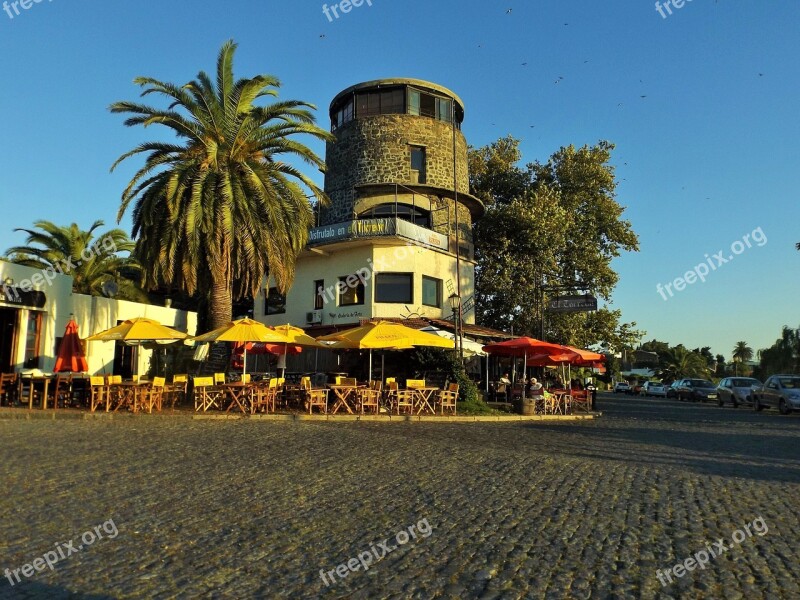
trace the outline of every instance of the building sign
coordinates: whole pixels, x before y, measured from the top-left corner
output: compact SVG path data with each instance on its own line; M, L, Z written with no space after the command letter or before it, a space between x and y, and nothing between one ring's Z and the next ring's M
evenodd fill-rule
M581 295L577 296L564 296L552 299L548 304L548 310L559 313L570 312L581 312L596 311L598 306L596 297L589 295Z
M403 220L391 218L381 218L377 219L367 219L350 221L311 229L309 235L309 245L322 244L355 239L388 236L400 236L414 241L418 243L446 250L448 246L448 241L446 236Z
M13 305L23 307L30 307L39 309L44 308L46 301L46 296L43 291L31 290L25 291L19 287L3 284L0 290L0 303Z

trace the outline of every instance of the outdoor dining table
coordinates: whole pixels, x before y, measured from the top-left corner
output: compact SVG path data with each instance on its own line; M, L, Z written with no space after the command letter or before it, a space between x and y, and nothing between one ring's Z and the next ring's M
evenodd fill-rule
M354 414L356 411L355 401L357 401L357 393L359 389L363 389L367 387L363 385L359 386L343 385L328 385L328 388L332 390L336 398L336 401L330 414L336 414L341 407L345 408L349 414Z
M149 384L149 382L142 382L125 381L123 382L108 384L108 392L110 397L115 392L117 396L117 404L113 411L116 412L121 406L129 406L134 414L143 408L143 401L144 392Z
M254 388L253 384L241 382L232 382L224 384L220 384L219 387L225 389L226 395L230 398L230 402L226 410L226 414L236 405L242 413L247 414L251 413L250 406L252 399L252 395Z
M432 402L432 398L434 394L440 390L436 387L420 387L418 388L413 388L414 400L414 410L416 414L421 414L426 411L435 414L435 408Z

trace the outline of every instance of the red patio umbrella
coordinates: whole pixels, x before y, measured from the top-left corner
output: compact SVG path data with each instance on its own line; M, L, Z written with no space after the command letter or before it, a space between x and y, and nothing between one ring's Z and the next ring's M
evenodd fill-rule
M88 371L88 365L81 346L81 341L78 334L78 326L74 319L70 319L66 327L65 332L58 349L54 372L84 372Z
M547 355L563 355L566 351L565 347L558 344L545 342L534 338L526 337L522 337L483 346L483 350L490 354L503 356L524 357L523 370L524 375L528 362L528 357Z

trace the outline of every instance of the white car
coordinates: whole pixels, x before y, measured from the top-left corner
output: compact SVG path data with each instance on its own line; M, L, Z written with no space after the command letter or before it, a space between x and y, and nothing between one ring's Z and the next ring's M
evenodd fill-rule
M647 381L643 386L640 392L640 396L666 397L666 387L663 383L655 381Z
M614 393L620 393L618 392L627 393L630 391L630 385L626 382L617 382L614 387L613 390Z

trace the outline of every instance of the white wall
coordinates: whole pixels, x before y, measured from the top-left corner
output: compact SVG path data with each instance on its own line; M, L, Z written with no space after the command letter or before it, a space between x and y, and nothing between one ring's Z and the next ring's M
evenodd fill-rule
M76 319L81 339L116 325L117 321L137 317L153 318L163 324L194 335L197 327L197 313L157 306L72 293L73 278L69 276L57 274L48 281L36 276L41 270L0 261L0 285L9 277L17 285L26 280L39 282L32 285L32 289L44 292L47 300L42 312L42 330L40 340L39 354L41 358L39 368L46 373L54 369L56 353L56 338L62 336L71 315ZM87 342L87 360L90 373L111 372L116 344L112 342ZM22 369L25 352L26 326L31 309L3 302L4 296L0 292L0 305L19 309L17 324L18 337L13 359L17 370ZM152 351L140 348L138 352L138 373L146 372Z
M296 265L295 281L287 296L286 313L277 315L265 315L263 288L254 304L254 318L269 325L290 324L307 327L306 314L314 310L314 281L323 279L328 293L323 310L323 325L351 324L363 319L378 317L406 317L410 312L432 318L448 318L452 312L446 299L455 291L456 264L455 257L421 246L362 241L334 247L320 247L329 254L306 254L299 259ZM374 303L374 274L383 272L414 273L413 288L414 298L411 304ZM369 280L365 286L365 299L362 305L338 306L338 294L335 287L340 278L360 271L369 273ZM443 280L442 308L430 307L422 304L422 275L434 277ZM462 261L461 295L465 300L474 294L474 265L467 261ZM465 323L474 323L474 311L464 314Z
M75 294L73 302L73 310L81 339L117 325L118 321L139 317L145 317L155 320L164 325L169 326L192 335L196 335L197 317L196 312L189 312L160 306L143 304L121 300ZM90 373L110 373L112 369L116 344L112 342L87 342L87 360ZM152 352L144 348L137 348L137 373L146 373Z

